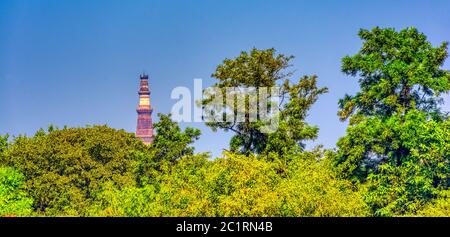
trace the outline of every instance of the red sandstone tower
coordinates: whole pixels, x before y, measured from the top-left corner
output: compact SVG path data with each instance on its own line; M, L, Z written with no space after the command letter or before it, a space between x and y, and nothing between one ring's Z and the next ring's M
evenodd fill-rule
M138 92L139 96L139 104L137 108L137 112L138 116L137 123L136 137L142 140L144 144L151 144L153 141L153 136L152 113L152 109L150 103L150 93L148 81L148 75L144 74L140 76L140 88Z

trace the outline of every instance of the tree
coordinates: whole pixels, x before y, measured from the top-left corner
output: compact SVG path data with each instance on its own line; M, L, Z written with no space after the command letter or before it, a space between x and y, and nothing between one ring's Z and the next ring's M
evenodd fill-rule
M219 81L214 86L220 90L224 96L222 101L213 100L215 95L209 96L202 101L201 105L215 106L220 108L224 103L226 108L223 113L219 115L219 120L205 123L215 131L221 129L235 133L230 142L231 150L244 154L270 152L285 152L285 147L294 148L302 145L302 141L316 138L318 129L309 125L304 122L307 112L320 94L327 92L327 88L317 88L317 76L306 76L300 79L298 83L291 83L289 79L293 73L287 70L289 61L294 57L276 53L275 49L259 50L254 48L249 52L243 52L234 59L225 59L211 76ZM270 135L271 132L265 132L264 128L267 124L261 116L263 109L269 109L276 106L280 112L267 115L280 121L278 133ZM255 93L241 98L245 104L241 107L234 95L227 92L230 88L255 89ZM269 99L277 94L281 99L280 104L275 104ZM252 113L256 113L256 121L252 120ZM242 116L244 121L238 121L237 116ZM251 101L263 107L251 105ZM285 143L280 137L287 138ZM222 120L220 118L229 118L233 118ZM287 127L293 130L288 131Z
M0 167L0 217L5 216L26 216L32 214L32 206L33 200L27 194L24 189L24 176L15 170L11 168L4 167Z
M359 34L364 41L362 48L358 54L343 58L342 69L344 73L354 76L359 75L361 91L354 96L347 96L339 102L340 107L339 116L344 120L350 117L350 124L347 130L347 134L337 142L338 151L334 161L335 168L340 175L366 184L369 189L365 199L374 214L381 216L403 215L407 213L414 213L433 198L440 189L445 189L449 186L448 168L450 149L448 145L449 121L446 115L440 111L439 103L441 99L440 95L450 90L450 73L441 68L447 56L447 42L434 49L425 36L412 27L398 32L390 28L385 29L375 28L371 31L361 30Z
M360 91L354 96L347 95L339 101L340 110L338 114L343 121L355 113L367 116L378 115L386 117L398 112L403 114L412 109L428 112L439 112L437 105L443 100L438 96L450 90L450 75L449 71L441 69L448 55L447 48L449 42L444 42L438 47L433 47L425 35L414 28L408 28L398 32L391 28L382 29L377 27L369 31L362 28L359 32L359 37L364 41L361 49L356 55L344 57L342 61L342 71L346 74L352 76L359 76Z
M373 144L368 144L367 149L371 149L374 145L387 150L382 150L377 154L387 154L384 158L382 164L377 167L375 171L368 175L369 187L367 201L376 214L385 216L388 215L402 215L408 213L414 213L419 210L424 204L432 200L442 190L447 190L450 184L450 168L449 164L450 146L450 139L447 134L450 134L450 120L442 121L438 121L427 119L426 113L412 110L404 117L398 116L392 117L385 123L378 127L380 136L374 139L379 140L385 139L385 143L390 143L390 146L380 146L376 140ZM395 150L399 148L403 149L402 154Z
M5 166L13 167L25 175L25 189L34 200L33 208L40 214L49 215L75 215L80 216L87 215L86 211L93 200L93 193L102 188L103 183L109 181L120 187L132 186L136 184L135 174L139 161L136 152L145 152L148 148L131 133L127 133L123 130L116 130L103 125L84 128L72 128L52 131L45 133L39 132L35 137L18 137L14 139L1 162Z
M339 103L341 109L339 113L341 119L346 119L351 116L349 129L346 136L338 141L339 153L336 163L342 173L355 177L365 179L367 175L375 170L378 164L393 160L400 166L404 157L408 157L410 151L401 143L406 142L396 133L387 133L386 129L393 131L394 126L403 126L410 111L416 111L426 113L427 118L423 122L429 118L441 120L446 119L437 105L441 99L439 95L450 90L450 72L441 68L447 56L447 43L443 43L440 47L435 48L426 40L426 36L419 32L414 28L408 28L397 32L392 28L382 29L376 27L372 31L360 30L359 35L364 41L362 48L359 53L353 56L348 56L343 59L342 68L344 73L354 76L359 75L361 91L354 96L345 96ZM396 117L399 123L388 122L391 117ZM417 112L412 112L411 117L412 119Z
M159 122L155 123L154 127L156 131L156 135L154 141L151 146L151 149L154 149L155 155L154 160L157 162L164 160L171 162L173 162L186 155L192 155L194 151L194 147L190 146L195 140L199 139L201 133L199 129L187 127L183 132L177 123L171 120L171 115L165 115L160 113L158 114Z

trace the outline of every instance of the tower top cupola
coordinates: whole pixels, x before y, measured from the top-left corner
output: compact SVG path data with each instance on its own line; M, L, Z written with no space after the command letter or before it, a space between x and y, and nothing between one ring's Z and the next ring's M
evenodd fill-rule
M140 75L140 79L142 80L146 79L144 80L148 80L148 74L144 73Z

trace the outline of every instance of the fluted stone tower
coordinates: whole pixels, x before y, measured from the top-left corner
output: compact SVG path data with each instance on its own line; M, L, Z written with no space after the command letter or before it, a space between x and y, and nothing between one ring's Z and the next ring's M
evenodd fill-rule
M151 144L153 141L153 136L152 113L152 108L150 102L150 91L148 81L148 75L144 74L140 75L140 88L138 92L139 96L139 104L137 108L137 115L138 113L137 123L136 136L140 139L146 144Z

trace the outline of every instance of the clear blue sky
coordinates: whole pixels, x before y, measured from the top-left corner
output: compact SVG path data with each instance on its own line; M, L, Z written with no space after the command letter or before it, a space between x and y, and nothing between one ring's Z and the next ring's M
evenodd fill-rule
M87 124L103 124L133 132L136 125L136 115L138 76L144 69L149 74L152 91L152 103L156 112L168 113L175 101L170 99L170 93L174 87L181 86L193 87L193 78L203 78L206 86L215 82L209 76L223 59L237 56L243 49L275 47L279 52L296 56L293 62L297 78L304 74L318 74L320 85L329 87L330 93L321 97L310 113L309 122L321 127L319 138L313 143L333 147L338 138L344 134L346 125L337 119L337 100L347 93L354 93L358 88L355 80L344 76L340 71L340 60L343 56L356 53L361 44L357 36L358 29L378 26L399 28L414 26L427 35L434 45L450 40L450 0L424 1L399 0L373 1L345 1L341 0L319 1L152 1L108 1L104 0L46 1L0 0L0 133L33 135L36 130L49 124L75 126L83 126ZM197 151L212 151L216 156L227 146L230 134L214 133L200 123L186 124L203 130L202 138L196 143ZM448 61L445 68L450 69Z

